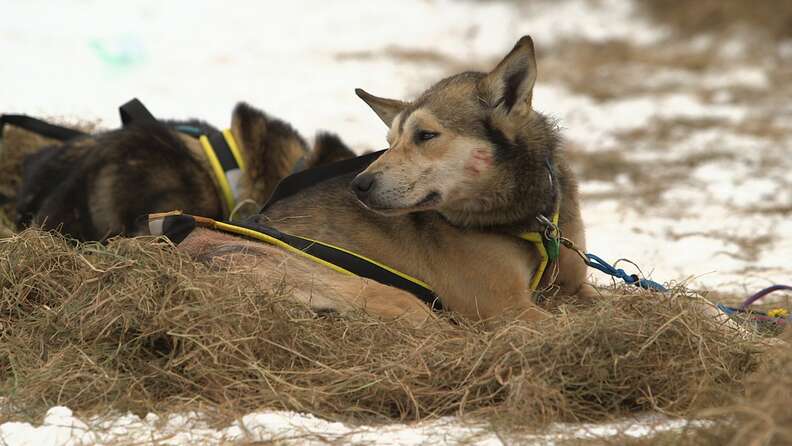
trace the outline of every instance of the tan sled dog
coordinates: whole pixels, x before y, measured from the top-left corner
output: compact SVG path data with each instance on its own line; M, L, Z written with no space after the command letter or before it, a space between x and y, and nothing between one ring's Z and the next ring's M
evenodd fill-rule
M537 248L519 235L544 228L540 221L559 212L559 226L564 236L585 250L585 243L576 183L566 163L557 126L532 108L532 92L537 74L532 38L526 36L519 40L513 50L489 73L466 72L444 79L410 102L376 97L358 89L357 93L388 126L389 149L362 172L338 176L278 201L253 218L252 223L274 227L281 231L329 243L361 254L424 281L437 293L445 308L471 319L488 319L508 312L526 320L537 320L548 314L536 304L537 292L530 287L540 261ZM384 316L404 315L419 321L428 314L423 303L403 292L361 279L341 275L270 246L199 228L179 246L188 252L213 261L248 263L257 267L264 284L271 285L286 275L298 298L318 308L340 311L356 308ZM551 287L565 295L588 294L585 264L572 252L562 248L559 260L545 275L540 289Z

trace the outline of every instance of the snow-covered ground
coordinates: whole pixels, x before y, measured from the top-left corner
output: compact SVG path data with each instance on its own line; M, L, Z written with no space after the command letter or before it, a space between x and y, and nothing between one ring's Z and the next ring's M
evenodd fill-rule
M591 439L638 437L696 426L703 423L649 416L608 424L557 424L540 433L518 435L500 433L487 426L463 423L451 418L411 425L399 424L384 426L354 426L322 420L309 414L276 411L252 413L222 429L216 429L209 426L195 413L171 415L163 419L151 413L144 418L129 414L113 417L92 418L86 421L74 416L70 409L59 406L50 408L39 427L26 423L6 423L0 426L0 440L9 445L39 446L44 445L64 445L77 446L98 444L129 445L147 444L182 445L244 443L260 442L281 444L308 445L344 444L353 445L432 445L473 444L483 446L500 446L506 444L551 445L561 441Z
M670 32L635 15L631 3L617 0L546 2L416 0L323 2L317 1L263 2L156 1L110 2L94 0L26 1L0 0L0 111L98 120L105 127L118 126L116 106L137 96L159 117L199 117L220 126L227 125L234 102L244 100L288 121L308 136L323 128L337 132L359 151L385 146L385 127L352 92L357 86L382 96L409 98L439 78L469 66L481 67L498 60L523 33L533 35L541 60L534 107L557 118L579 158L589 163L616 154L620 167L611 175L588 175L583 167L581 185L590 251L608 260L628 257L659 281L690 281L691 285L720 291L744 293L769 284L792 282L792 210L790 143L792 105L772 96L772 67L763 59L749 58L738 40L722 46L722 60L736 62L708 70L650 66L637 74L643 91L602 98L566 81L564 70L591 70L592 82L611 75L571 60L558 60L553 52L578 41L600 44L620 40L649 52ZM451 419L427 424L380 427L346 426L295 413L267 412L252 414L224 429L214 429L187 415L161 420L152 414L142 420L132 415L81 421L64 408L52 408L40 426L12 422L0 425L0 441L10 445L122 443L194 444L295 438L301 441L394 444L453 443L465 438L476 444L500 444L504 441L489 429ZM557 435L584 436L587 431L606 436L618 431L643 435L647 430L628 422L609 426L559 426L555 432L523 438L524 442L547 443ZM690 41L691 51L701 51L707 40ZM792 44L778 48L790 64ZM656 430L679 428L673 421L663 421ZM542 71L548 60L557 68ZM755 95L750 101L740 98L746 92ZM614 71L613 82L624 80Z
M445 54L449 58L472 62L504 55L522 34L532 33L540 46L564 37L581 35L595 39L640 35L641 41L656 38L660 33L630 18L629 4L615 0L602 1L603 8L582 8L575 1L556 8L551 1L517 9L512 2L395 1L375 3L364 0L338 2L304 1L277 2L237 1L231 6L221 2L179 0L168 2L150 0L118 3L86 0L63 1L55 7L43 0L20 2L3 0L3 18L0 24L0 53L7 57L0 75L0 103L4 112L72 116L99 119L107 126L118 125L117 106L135 96L143 100L152 112L161 117L200 117L218 125L228 125L233 105L241 99L286 119L308 135L320 129L331 129L359 148L382 148L386 139L381 123L353 93L357 86L384 96L405 97L416 94L446 73L434 63L406 63L386 57L386 49Z

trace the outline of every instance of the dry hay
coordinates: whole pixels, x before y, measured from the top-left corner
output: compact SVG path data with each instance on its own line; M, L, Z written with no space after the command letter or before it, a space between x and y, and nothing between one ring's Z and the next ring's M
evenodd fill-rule
M792 445L792 412L789 407L789 403L792 399L792 350L789 346L792 341L792 333L787 330L782 337L786 344L776 346L770 353L769 360L762 364L762 369L748 378L745 393L737 394L728 405L704 411L703 415L719 417L727 421L715 426L707 432L699 435L711 444L735 446L744 445Z
M57 403L91 414L112 408L143 413L151 410L168 411L186 404L236 414L265 407L310 412L327 418L363 421L415 420L458 414L505 420L513 427L557 421L605 420L650 409L683 416L714 405L738 390L747 374L758 366L762 352L753 344L730 334L698 312L681 288L666 298L634 290L612 290L613 296L583 308L560 307L554 320L535 326L505 321L490 329L467 323L454 325L442 320L417 329L398 322L385 323L362 314L351 318L317 317L310 310L290 301L287 283L275 290L256 290L247 270L213 270L180 254L164 241L140 238L112 240L108 245L70 243L57 234L29 230L0 241L0 394L9 397L5 417L32 416Z
M789 409L789 402L792 398L792 349L788 346L792 339L792 332L786 331L780 339L786 343L779 343L768 355L758 371L750 375L744 382L744 391L733 393L718 406L700 411L694 415L698 418L685 429L668 431L650 436L635 438L625 435L577 441L559 442L558 445L595 446L607 445L632 446L673 446L677 445L700 446L740 446L747 445L786 446L792 444L792 413Z

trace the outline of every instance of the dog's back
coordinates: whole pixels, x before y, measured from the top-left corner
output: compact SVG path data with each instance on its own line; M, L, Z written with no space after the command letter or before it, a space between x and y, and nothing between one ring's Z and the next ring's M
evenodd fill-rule
M22 226L34 224L47 228L59 228L63 233L82 240L100 240L115 234L133 234L137 232L136 221L139 216L152 212L180 209L202 215L222 217L222 206L213 186L212 179L177 133L164 125L134 124L128 127L74 140L59 146L50 146L28 157L23 164L23 181L18 197L18 223Z

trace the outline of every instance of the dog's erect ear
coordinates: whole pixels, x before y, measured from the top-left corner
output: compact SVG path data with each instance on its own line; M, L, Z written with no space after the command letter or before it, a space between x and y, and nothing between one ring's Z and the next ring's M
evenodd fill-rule
M355 154L336 134L325 132L321 132L316 136L313 150L307 159L306 164L306 168L314 167L346 159L354 158Z
M390 128L394 118L408 105L405 102L397 100L378 97L370 94L359 88L355 89L355 91L358 96L375 112L386 125Z
M261 203L268 198L278 181L288 175L299 158L308 151L306 142L289 124L279 119L268 116L263 112L241 101L235 108L232 115L232 125L231 129L243 154L247 167L246 177L249 182L242 185L248 189L242 192L249 198Z
M488 95L494 106L502 106L509 114L513 111L522 114L531 111L532 91L537 75L536 62L533 42L530 36L523 36L505 57L481 82L481 86Z
M269 121L268 117L260 110L251 106L244 102L239 102L232 112L231 127L235 134L241 140L237 142L247 146L242 149L253 152L261 143L267 133Z

